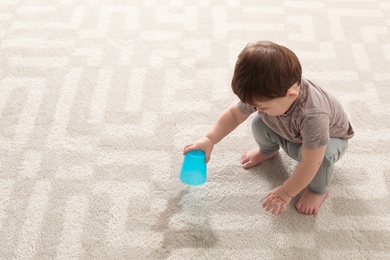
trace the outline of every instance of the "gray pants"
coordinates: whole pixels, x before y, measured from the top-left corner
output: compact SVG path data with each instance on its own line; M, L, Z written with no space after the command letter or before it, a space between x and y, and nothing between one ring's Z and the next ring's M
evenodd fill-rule
M299 162L302 158L302 143L293 143L283 138L268 127L262 120L256 111L252 116L252 130L255 140L259 146L261 151L266 154L272 154L277 152L280 147L293 159ZM339 138L331 138L327 145L325 155L322 163L314 178L310 183L307 188L314 193L319 194L324 194L327 190L333 178L334 170L334 165L342 156L348 148L348 140Z

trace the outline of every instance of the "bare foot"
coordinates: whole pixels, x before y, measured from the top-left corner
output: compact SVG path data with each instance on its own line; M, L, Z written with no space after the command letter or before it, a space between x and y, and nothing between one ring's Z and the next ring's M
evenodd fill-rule
M296 206L297 211L303 214L310 215L317 215L322 204L327 197L329 192L323 193L325 194L320 195L313 193L307 189L306 189L304 193L297 203Z
M278 152L275 153L270 155L267 155L261 152L259 148L255 148L255 149L245 152L242 156L241 160L240 164L241 163L244 169L248 169L261 163L265 161L274 157Z

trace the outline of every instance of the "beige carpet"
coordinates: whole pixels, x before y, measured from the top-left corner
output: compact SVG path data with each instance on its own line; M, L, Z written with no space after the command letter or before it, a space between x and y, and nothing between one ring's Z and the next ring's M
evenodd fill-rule
M0 2L0 259L390 259L390 118L390 4L387 0L347 1L318 1L162 0L88 0L12 0ZM181 150L186 143L202 136L225 107L237 101L229 87L236 56L247 43L258 40L271 40L288 46L300 56L305 76L321 84L336 95L344 105L356 130L356 135L350 142L350 150L337 165L330 195L318 216L305 216L296 212L293 202L280 218L266 213L261 207L264 196L274 187L282 183L296 164L283 154L251 170L243 170L238 162L243 151L255 147L247 121L216 147L208 167L208 182L200 187L188 187L177 180L182 161Z

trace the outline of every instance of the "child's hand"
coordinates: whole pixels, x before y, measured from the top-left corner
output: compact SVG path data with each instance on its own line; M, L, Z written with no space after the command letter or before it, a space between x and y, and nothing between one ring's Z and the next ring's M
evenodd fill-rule
M282 185L277 187L268 194L265 201L262 206L267 212L271 210L272 210L272 214L277 214L281 215L292 198L287 195L284 191Z
M183 150L183 154L185 154L190 151L195 150L200 150L204 151L206 158L206 163L208 163L210 159L211 153L213 149L214 144L209 138L205 137L202 138L192 143L186 145Z

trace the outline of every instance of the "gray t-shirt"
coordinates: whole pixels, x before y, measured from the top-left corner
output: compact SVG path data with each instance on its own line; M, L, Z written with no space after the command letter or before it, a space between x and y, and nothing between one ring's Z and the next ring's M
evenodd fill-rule
M284 115L278 116L271 116L265 113L258 112L264 123L268 126L275 132L285 139L295 143L302 143L304 148L316 148L327 144L331 138L336 138L349 139L354 135L354 131L340 102L333 96L317 85L307 79L303 78L301 83L299 95L292 106ZM240 101L238 104L239 109L246 114L250 114L256 111L256 108Z

